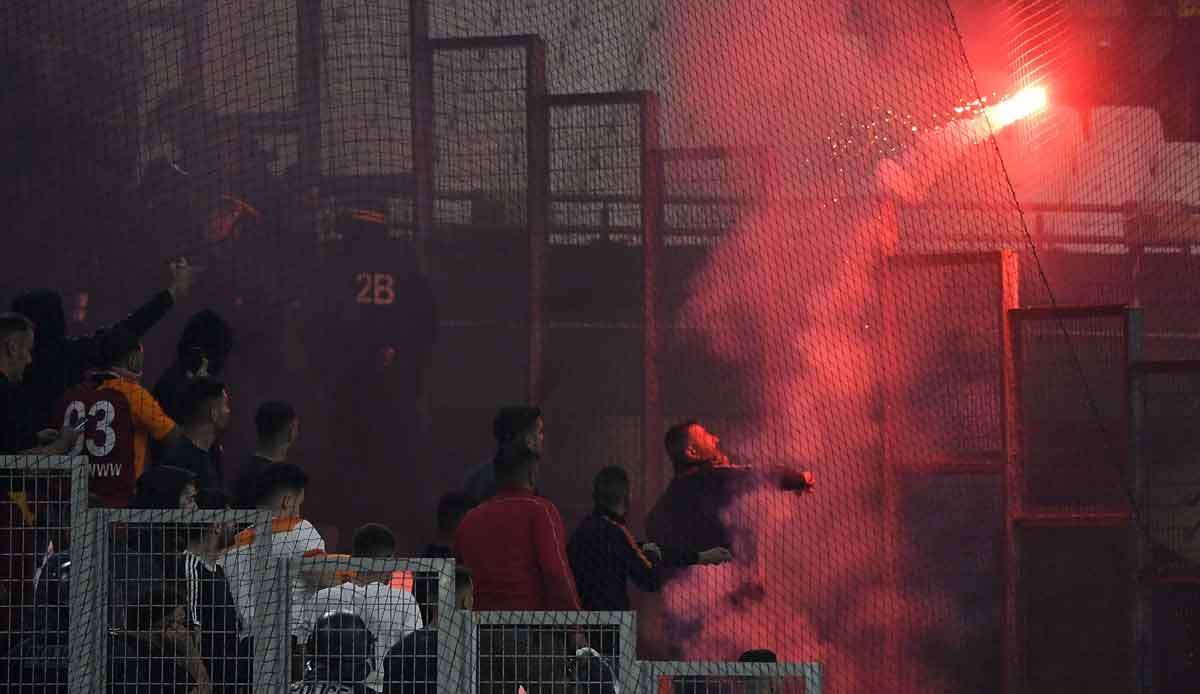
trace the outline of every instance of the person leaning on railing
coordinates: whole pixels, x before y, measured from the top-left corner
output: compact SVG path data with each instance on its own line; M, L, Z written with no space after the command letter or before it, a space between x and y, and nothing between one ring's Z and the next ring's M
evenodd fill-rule
M301 516L308 476L299 466L291 463L280 463L267 467L259 481L257 508L275 514L271 524L271 559L295 559L325 555L325 543L316 528ZM263 611L274 609L276 605L258 605L258 601L270 595L273 570L258 571L254 550L257 528L249 527L237 534L232 545L222 556L223 565L239 614L239 663L250 663L255 652L252 630L257 615L262 618ZM318 589L335 584L336 578L332 570L314 570L297 574L290 587L292 598L288 618L289 632L293 638L292 649L296 650L305 609L312 594ZM238 675L240 682L251 683L249 668L243 668Z

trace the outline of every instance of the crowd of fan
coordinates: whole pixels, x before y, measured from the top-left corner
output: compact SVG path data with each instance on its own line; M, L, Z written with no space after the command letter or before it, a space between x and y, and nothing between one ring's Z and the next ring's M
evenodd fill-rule
M287 456L299 433L299 416L289 403L270 401L257 405L255 454L234 481L223 479L220 440L230 421L229 391L219 378L233 344L227 325L210 309L193 315L179 340L177 358L150 390L141 385L145 362L141 338L189 291L193 271L183 260L171 264L171 285L118 324L86 337L67 337L61 300L55 292L26 292L0 320L0 454L88 456L90 507L170 510L182 511L253 509L271 517L269 544L255 541L266 524L132 523L114 535L110 570L117 589L110 621L107 675L111 692L250 692L253 667L271 647L254 649L263 611L287 604L294 663L293 692L435 692L437 639L446 617L438 614L437 584L431 574L327 569L328 561L295 573L287 601L270 594L271 575L258 553L268 550L273 560L328 556L321 533L302 514L309 476ZM626 524L631 484L623 468L607 467L593 479L594 510L569 537L557 507L536 490L545 423L536 406L502 407L493 421L496 456L471 469L461 489L443 494L437 506L437 536L420 555L456 559L454 603L457 610L618 611L631 609L627 581L651 593L684 567L730 561L730 538L721 530L654 538L662 544L637 542ZM68 538L50 528L70 525L60 516L18 529L39 538L37 565L30 578L42 609L5 658L6 679L21 691L60 691L66 680ZM616 636L560 628L560 639L539 639L534 626L510 630L480 652L613 656L619 647ZM698 470L729 466L712 435L696 422L684 422L668 431L666 445L680 481ZM352 558L392 559L398 552L389 528L372 522L354 532ZM514 683L552 680L556 674L509 658L494 677ZM29 501L13 481L8 481L12 503Z

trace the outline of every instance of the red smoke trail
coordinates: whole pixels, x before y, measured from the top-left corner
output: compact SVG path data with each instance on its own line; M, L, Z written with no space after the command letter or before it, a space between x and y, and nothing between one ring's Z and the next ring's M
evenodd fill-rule
M728 512L730 525L748 529L758 537L759 554L724 567L696 570L663 592L666 610L703 620L703 631L685 647L691 660L732 659L748 648L772 648L786 661L820 661L827 667L827 693L947 689L921 668L913 644L901 644L900 663L886 661L885 639L900 630L928 633L956 619L948 596L905 594L886 584L880 510L880 437L877 396L882 360L896 357L880 353L878 271L889 240L899 233L891 209L858 194L909 188L919 197L962 162L965 147L986 133L987 121L956 117L953 106L969 107L974 90L943 8L906 7L901 27L869 25L857 34L849 3L773 0L753 3L689 3L677 18L682 46L680 108L689 115L674 144L770 145L776 150L776 179L694 278L681 321L700 330L705 347L720 360L736 365L752 400L746 422L719 432L735 459L781 462L818 471L818 493L802 497L765 489L739 500ZM756 578L766 585L766 597L761 602L729 606L722 596ZM1021 96L1022 109L1001 108L987 115L1007 122L1029 105ZM925 132L918 119L943 118L947 126ZM932 307L914 306L915 317L933 314ZM997 170L983 185L1004 182Z

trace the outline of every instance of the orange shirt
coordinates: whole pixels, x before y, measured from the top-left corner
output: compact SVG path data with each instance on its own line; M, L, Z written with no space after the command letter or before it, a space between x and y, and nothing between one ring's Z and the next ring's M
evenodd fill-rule
M167 416L153 395L138 383L120 378L114 378L102 382L97 390L113 390L124 395L129 405L129 410L133 425L133 457L135 476L140 477L145 468L148 437L152 437L157 441L164 439L176 426L175 422Z

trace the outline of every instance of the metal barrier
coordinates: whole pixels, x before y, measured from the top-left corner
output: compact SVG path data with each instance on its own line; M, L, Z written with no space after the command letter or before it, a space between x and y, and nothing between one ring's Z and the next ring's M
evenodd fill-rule
M731 663L709 662L648 662L643 664L646 683L645 694L731 694L736 691L751 694L782 694L787 693L822 694L823 666L818 663Z
M63 456L0 456L0 474L4 487L3 504L0 587L5 595L0 679L7 682L11 690L63 691L67 686L79 692L92 658L79 631L71 629L67 615L80 613L89 592L87 584L64 595L60 572L47 570L50 549L58 551L71 542L71 530L82 526L87 494L87 470L74 459Z
M5 481L3 586L10 598L1 676L9 691L84 693L125 685L146 686L164 678L195 679L200 662L211 684L226 691L286 692L304 663L308 680L330 671L331 659L346 656L348 675L376 691L426 692L561 691L612 694L658 691L651 685L680 678L715 686L734 681L755 686L803 681L804 692L821 692L820 664L644 663L637 661L636 616L633 612L466 612L456 607L454 561L443 559L366 559L343 556L297 557L269 512L88 509L86 458L5 456L0 458L0 478ZM372 651L354 652L336 629L368 630ZM246 551L246 560L232 561L232 551Z
M131 656L124 653L132 640L144 640L156 617L168 625L180 608L208 673L221 684L252 684L254 692L281 692L287 689L285 649L288 601L276 598L287 593L278 589L285 573L270 561L272 554L271 513L263 511L208 511L87 509L71 534L88 542L74 542L72 583L82 578L82 585L94 587L75 602L76 590L72 590L72 633L82 640L83 650L71 649L90 658L76 691L98 691L124 677L143 676L131 662L153 651L137 647ZM207 578L196 568L197 554L189 561L190 544L204 541L205 533L216 533L253 528L251 575L239 577L245 588L215 572ZM200 612L206 608L204 595L222 590L222 581L228 587L230 603L224 607L238 611L220 624L200 624ZM273 604L280 609L258 609L248 625L242 615L245 601L258 605Z
M617 694L637 692L640 672L636 659L636 615L631 612L585 612L498 611L470 613L473 682L480 692L512 692L522 688L530 694L542 691Z

